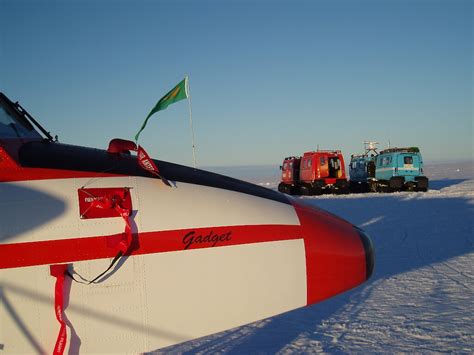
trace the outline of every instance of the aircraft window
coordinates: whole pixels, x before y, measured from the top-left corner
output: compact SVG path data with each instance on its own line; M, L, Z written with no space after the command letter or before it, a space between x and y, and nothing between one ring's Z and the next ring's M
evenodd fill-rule
M413 157L411 156L405 156L404 159L404 164L413 164Z
M3 107L0 107L0 138L43 138L33 129L27 128L22 124Z

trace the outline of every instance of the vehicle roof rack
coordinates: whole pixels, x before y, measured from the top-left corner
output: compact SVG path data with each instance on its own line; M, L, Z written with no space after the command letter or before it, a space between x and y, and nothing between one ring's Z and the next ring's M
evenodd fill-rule
M380 154L398 152L415 153L419 153L420 151L418 147L409 147L401 148L396 147L392 148L389 148L384 150L380 152Z
M326 153L341 154L341 150L325 150L317 149L319 150L306 152L304 154L321 153Z

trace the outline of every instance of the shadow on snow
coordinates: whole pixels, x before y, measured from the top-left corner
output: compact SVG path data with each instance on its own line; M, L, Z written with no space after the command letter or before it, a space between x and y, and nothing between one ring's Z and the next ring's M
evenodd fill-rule
M467 180L468 179L444 179L440 180L434 180L429 182L430 188L431 189L436 190L440 190L444 188L456 185L461 183Z

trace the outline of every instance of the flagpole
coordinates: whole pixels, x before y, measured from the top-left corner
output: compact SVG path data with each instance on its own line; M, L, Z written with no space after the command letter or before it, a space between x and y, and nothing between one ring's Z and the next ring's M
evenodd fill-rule
M194 132L192 120L192 109L190 92L189 87L189 78L190 77L186 76L186 91L188 99L189 113L189 117L191 134L192 142L193 162L193 167L196 168L196 162L195 145Z

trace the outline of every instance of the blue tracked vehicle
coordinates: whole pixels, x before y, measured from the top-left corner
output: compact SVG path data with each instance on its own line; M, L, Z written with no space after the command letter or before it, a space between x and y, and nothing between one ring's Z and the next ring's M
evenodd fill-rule
M422 191L424 192L428 190L429 182L427 177L423 175L423 161L418 147L410 147L408 148L391 148L381 151L375 160L375 178L369 181L370 191L381 191L385 192L406 190L415 191Z
M368 191L377 192L387 192L407 190L412 191L427 191L429 184L428 178L423 175L423 161L418 147L399 148L389 148L377 153L376 142L364 142L365 146L365 153L360 155L352 155L349 168L350 182L351 192L364 192Z

